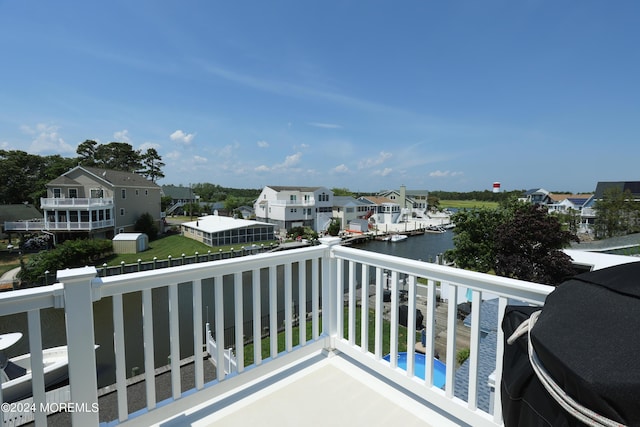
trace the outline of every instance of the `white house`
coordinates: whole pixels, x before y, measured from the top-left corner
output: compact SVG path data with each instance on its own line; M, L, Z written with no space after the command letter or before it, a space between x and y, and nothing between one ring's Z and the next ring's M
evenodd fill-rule
M325 187L265 186L254 205L255 214L258 221L274 224L276 229L287 230L300 226L307 226L318 232L326 231L331 221L334 198L333 192Z
M350 196L334 196L333 210L332 213L334 218L339 220L341 225L341 229L346 230L351 229L349 224L356 220L360 219L366 221L367 220L369 211L373 209L370 204L369 204ZM359 232L367 231L367 227L363 227L360 225L358 230L354 230Z

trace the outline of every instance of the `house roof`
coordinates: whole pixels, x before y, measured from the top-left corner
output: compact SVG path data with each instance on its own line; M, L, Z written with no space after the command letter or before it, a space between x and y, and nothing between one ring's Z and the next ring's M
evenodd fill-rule
M386 197L374 196L362 196L358 199L365 202L369 202L371 204L381 205L385 203L397 204L397 203L390 199Z
M605 191L611 188L617 188L624 192L629 190L635 198L640 198L640 181L619 181L615 182L598 182L596 187L595 194L595 199L602 199Z
M42 219L42 214L34 205L28 204L10 204L6 205L0 205L0 222L3 223L6 221L10 222L15 221L36 219Z
M181 225L189 227L208 233L213 233L227 230L243 228L254 226L274 227L274 225L268 223L229 217L216 215L206 215L208 216L199 217L196 221L186 222Z
M265 186L272 189L276 191L294 191L309 192L313 192L319 189L326 189L326 187L318 186L314 187L296 186Z
M81 170L110 186L151 188L156 189L161 188L157 184L136 173L98 168L85 166L76 166L59 177L49 182L47 186L58 185L79 185L79 183L68 176L74 171Z
M187 187L171 185L164 185L160 188L162 188L162 193L166 196L170 197L173 199L184 199L189 200L194 198L195 196L191 188Z
M350 204L363 206L368 204L351 196L334 196L333 205L342 207Z
M564 200L569 200L575 204L582 204L591 197L591 194L558 194L550 193L549 196L554 202L560 202Z

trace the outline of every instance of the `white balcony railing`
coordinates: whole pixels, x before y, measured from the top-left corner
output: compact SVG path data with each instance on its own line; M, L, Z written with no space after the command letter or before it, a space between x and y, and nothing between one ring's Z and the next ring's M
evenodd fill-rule
M107 228L114 227L115 222L112 218L111 220L80 222L67 221L63 222L59 222L39 220L25 221L5 222L4 227L5 231L39 231L43 230L54 231L89 231Z
M71 400L76 407L93 408L98 402L95 341L97 336L108 336L112 343L98 342L113 360L119 422L129 421L137 426L158 423L210 399L321 350L338 350L412 394L422 396L445 413L474 426L495 426L501 423L501 411L483 412L477 405L478 385L488 380L479 376L480 308L483 294L498 295L501 314L509 297L540 306L552 288L534 284L340 246L339 239L328 238L320 246L100 278L93 267L58 271L58 284L0 294L0 316L26 313L29 350L34 357L33 384L34 403L38 405L46 399L42 367L37 363L44 346L40 311L53 307L63 308L69 357L69 384ZM453 303L448 305L446 364L446 382L443 389L433 386L434 364L426 363L425 381L415 381L413 357L416 331L414 316L418 291L427 298L426 329L426 354L434 353L436 296L438 287L447 287L450 301L457 302L457 295L470 289L472 300L468 401L457 398L455 385L457 306ZM226 348L234 346L237 365L234 372L225 375L225 369L217 369L215 380L205 383L203 368L204 323L212 322L218 360L224 360ZM146 392L146 408L130 415L127 404L127 358L135 352L142 353ZM171 377L171 399L156 402L155 369L158 336L168 336ZM400 343L398 307L406 292L408 306L407 371L398 370L396 357ZM187 347L194 356L194 390L182 393L180 358ZM384 304L390 304L390 363L383 359L383 328ZM89 410L71 412L72 424L79 426L98 425L99 413ZM245 337L261 337L267 331L269 356L263 360L261 339L253 340L253 362L245 367L246 354ZM503 337L498 323L495 381L500 384ZM94 322L94 310L102 309L101 300L108 300L110 325ZM268 315L267 327L256 320L249 328L244 326L247 318L258 319ZM130 329L135 323L142 329L132 345ZM36 425L46 425L45 414L35 413ZM137 295L135 307L122 301L133 294ZM225 326L235 325L232 338L225 337ZM391 303L383 303L386 286L391 291ZM128 321L124 314L140 316L142 321ZM278 346L278 330L284 333L284 346ZM158 307L158 291L166 296L166 301ZM500 393L496 393L494 408L500 408ZM374 326L369 327L368 314L374 314ZM372 350L368 344L371 336L376 344ZM100 331L101 327L112 328L106 335ZM296 323L300 332L294 337ZM362 318L358 329L358 312Z
M19 221L8 221L4 223L4 231L39 231L45 229L45 222L41 219L33 219L35 220Z
M71 208L72 207L99 207L103 206L105 207L113 205L113 198L41 198L41 209Z
M311 207L315 206L315 199L301 200L287 200L275 199L268 202L272 206L282 206L289 207L302 206Z

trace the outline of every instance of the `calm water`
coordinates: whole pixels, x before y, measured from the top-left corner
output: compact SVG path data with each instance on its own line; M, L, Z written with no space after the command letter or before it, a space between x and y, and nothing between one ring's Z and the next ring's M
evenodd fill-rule
M371 241L355 246L361 249L418 260L435 261L436 256L453 247L452 239L453 233L449 231L441 234L427 233L423 235L415 236L398 243ZM113 335L112 300L106 298L94 303L94 320L95 342L101 346L96 352L98 368L98 386L102 387L115 382ZM134 367L140 368L139 372L143 373L143 355L141 297L139 292L124 295L125 340L127 373L128 377ZM170 345L169 341L168 294L166 289L153 290L154 337L156 366L167 365ZM180 340L181 358L191 356L193 354L191 288L190 284L179 285ZM41 312L41 318L44 348L67 344L63 309L48 309ZM0 317L0 333L23 331L24 336L19 343L9 349L8 354L11 357L28 352L27 320L25 314ZM203 316L213 321L213 283L205 281L203 285ZM243 278L245 299L244 304L245 315L252 313L251 290L251 274L246 272ZM231 307L225 307L225 327L233 324L233 291L231 286L225 286L225 301L229 301ZM268 270L262 270L262 312L266 314L268 307ZM283 307L283 270L278 268L278 307ZM295 265L292 276L295 282L293 288L293 299L297 300L297 268ZM307 265L307 275L310 276L311 268ZM311 295L310 286L307 290L307 296Z
M422 235L413 236L401 242L392 243L381 241L371 241L358 245L352 246L360 249L407 258L424 261L435 262L436 256L443 253L447 250L453 248L453 232L448 231L444 233L426 233Z

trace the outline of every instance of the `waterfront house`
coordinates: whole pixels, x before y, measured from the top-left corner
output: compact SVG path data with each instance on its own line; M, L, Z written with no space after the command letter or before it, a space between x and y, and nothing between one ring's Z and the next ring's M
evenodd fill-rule
M354 224L359 223L358 230L354 231L362 232L367 231L368 228L363 224L366 223L367 215L371 208L369 204L350 196L334 196L333 208L332 213L333 218L338 219L340 222L342 230L349 230L349 224L353 222ZM364 220L364 223L354 222L354 221L359 219Z
M43 213L38 221L5 222L5 231L18 232L46 232L54 235L58 241L69 238L86 237L111 239L118 233L134 231L135 222L145 213L150 214L161 230L162 224L161 217L160 186L136 173L110 170L84 166L77 166L46 184L47 197L40 199L40 208Z
M277 230L290 230L295 227L309 227L317 232L326 231L331 222L334 196L332 191L325 187L266 186L265 185L254 205L256 220L273 224Z
M426 190L414 190L408 189L404 186L401 186L399 190L385 190L378 193L378 196L385 197L398 204L403 208L409 208L410 212L418 216L422 217L428 209L428 198L429 192Z

